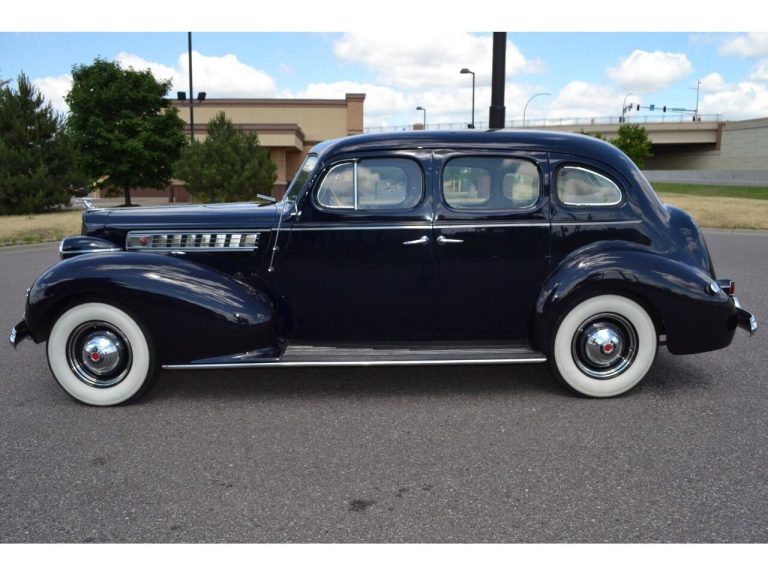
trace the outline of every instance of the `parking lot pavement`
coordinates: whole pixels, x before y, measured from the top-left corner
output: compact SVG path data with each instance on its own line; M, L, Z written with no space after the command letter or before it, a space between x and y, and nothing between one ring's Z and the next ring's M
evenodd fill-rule
M645 383L623 397L601 401L577 398L555 384L544 366L418 367L164 373L146 397L126 407L99 409L77 404L58 388L47 369L44 346L24 341L15 352L7 343L0 345L0 542L242 542L765 542L768 538L768 417L766 334L764 329L751 338L739 331L730 348L707 354L675 358L662 348ZM706 232L719 276L735 278L742 304L761 319L768 318L768 235ZM24 292L36 276L56 261L55 245L0 250L0 328L6 332L21 318Z

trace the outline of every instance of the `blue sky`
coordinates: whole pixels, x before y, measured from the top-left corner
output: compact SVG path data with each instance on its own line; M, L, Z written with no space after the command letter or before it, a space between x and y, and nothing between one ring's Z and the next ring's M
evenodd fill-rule
M225 9L222 17L182 23L193 29L195 91L205 90L209 97L287 97L342 98L346 92L366 92L366 126L399 126L421 121L415 106L426 107L428 124L469 122L471 114L471 77L458 72L465 66L477 72L475 122L487 121L490 98L491 34L462 31L470 25L455 14L434 26L414 26L423 11L404 19L391 9L378 20L359 15L348 22L329 21L354 32L269 32L287 25L281 14L269 14L259 20L266 30L253 32L217 31L234 22ZM729 120L768 116L768 33L740 32L739 23L723 18L697 24L682 14L663 12L668 20L686 22L690 32L653 31L648 19L635 30L619 32L629 20L603 21L602 31L568 32L593 21L575 19L567 10L571 4L555 2L547 5L566 16L560 26L553 18L553 31L522 31L536 26L513 27L508 33L506 106L508 121L521 121L524 105L534 93L549 92L529 102L527 119L598 118L620 115L623 102L691 109L696 106L696 83L701 80L699 111L702 115L717 114ZM0 78L14 78L23 70L58 109L66 110L62 99L69 86L72 65L90 63L98 56L119 61L122 65L151 69L158 77L174 79L174 90L187 90L187 32L128 32L150 28L137 10L126 16L123 29L108 33L96 31L114 29L113 21L95 21L75 32L68 31L66 16L59 27L45 20L40 28L61 31L42 33L26 29L31 23L23 11L12 15L0 35ZM328 20L302 20L302 16L324 4L299 2L292 25L299 29L328 26ZM171 29L181 24L175 15L161 13L152 19L152 27ZM643 3L654 17L660 13L652 4ZM506 14L510 23L521 24L516 14ZM662 116L645 110L631 114ZM391 0L386 6L404 4Z

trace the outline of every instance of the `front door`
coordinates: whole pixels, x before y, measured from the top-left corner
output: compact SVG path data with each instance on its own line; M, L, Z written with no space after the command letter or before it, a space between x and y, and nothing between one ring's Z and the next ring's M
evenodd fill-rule
M507 154L474 152L435 154L435 198L437 215L435 225L436 274L435 287L435 340L513 340L525 338L541 284L547 274L550 228L544 178L547 173L547 155L534 153Z
M431 338L432 318L433 253L431 194L426 193L427 170L430 163L429 155L422 152L399 151L395 153L361 155L335 158L323 168L319 178L300 205L301 212L293 224L278 274L278 281L292 315L291 339L313 341L386 341L425 340Z

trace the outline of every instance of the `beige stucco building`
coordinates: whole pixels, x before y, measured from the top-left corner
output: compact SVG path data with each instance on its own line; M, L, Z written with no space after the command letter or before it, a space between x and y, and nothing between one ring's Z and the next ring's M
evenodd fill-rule
M261 145L269 149L270 155L277 167L277 177L273 194L281 195L311 147L324 140L363 133L364 94L346 94L344 99L206 99L202 101L194 100L193 107L195 140L205 138L207 124L217 113L222 112L236 125L248 132L257 133ZM190 119L189 100L173 100L171 104L179 110L179 115L186 123L185 132L190 133ZM184 191L175 185L176 201L183 201Z

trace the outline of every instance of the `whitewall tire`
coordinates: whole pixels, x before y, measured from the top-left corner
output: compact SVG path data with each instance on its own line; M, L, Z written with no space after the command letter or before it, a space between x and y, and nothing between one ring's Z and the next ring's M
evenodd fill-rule
M611 397L625 393L639 383L644 377L654 361L657 349L657 335L653 321L643 307L633 300L622 296L612 294L593 297L578 303L563 317L557 328L550 356L551 366L560 380L579 393L593 397Z
M97 406L107 406L123 403L135 397L147 389L153 380L155 369L154 353L151 342L144 330L128 313L117 307L101 302L89 302L72 307L63 313L54 324L47 343L48 362L54 377L63 389L76 399L84 403Z

